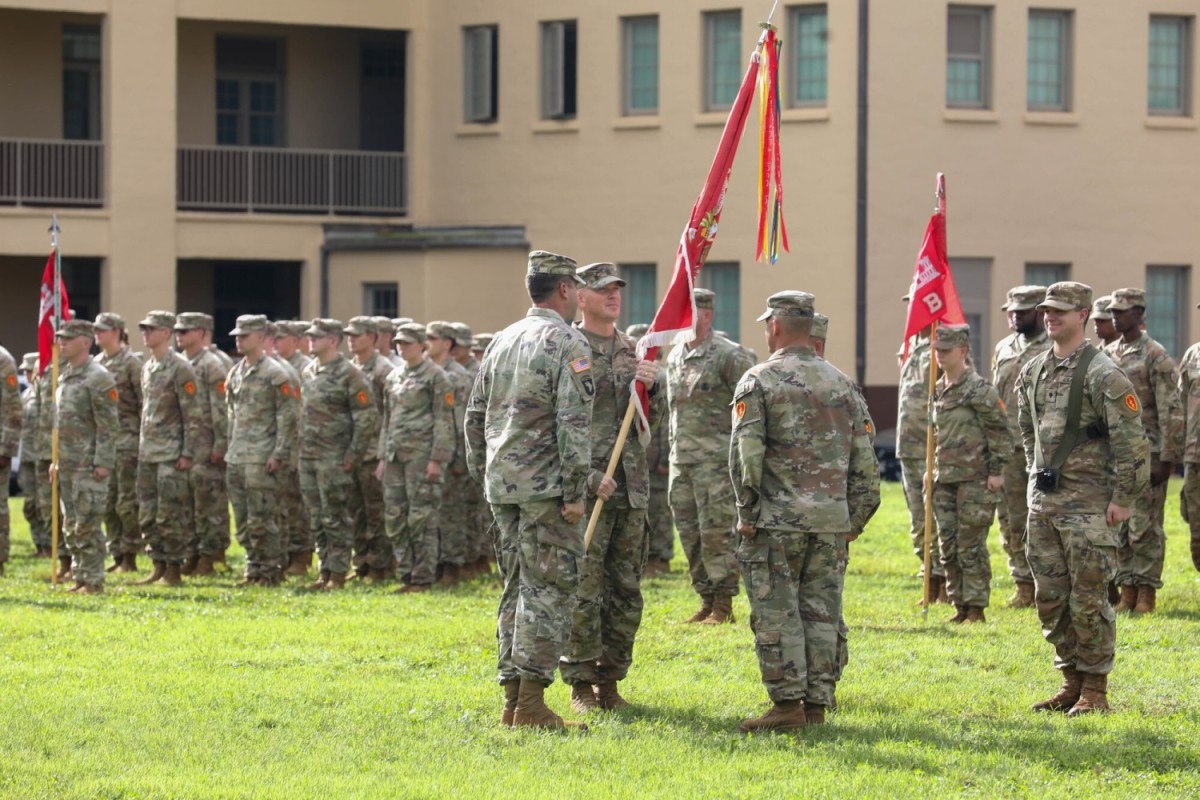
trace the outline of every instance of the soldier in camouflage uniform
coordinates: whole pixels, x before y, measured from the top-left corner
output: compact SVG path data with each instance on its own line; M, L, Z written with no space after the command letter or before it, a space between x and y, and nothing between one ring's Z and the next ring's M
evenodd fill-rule
M42 516L38 503L39 484L47 481L46 475L37 471L39 460L37 449L38 401L38 380L39 354L34 352L24 354L20 370L25 373L28 385L21 399L23 410L23 422L21 436L21 449L22 457L18 475L18 483L23 496L22 510L29 527L37 558L50 558L51 546L49 520Z
M280 474L290 462L295 436L297 409L295 391L283 366L266 354L265 347L269 323L263 315L241 315L231 333L236 339L238 351L243 357L228 375L226 395L229 421L229 448L226 456L228 487L237 525L237 539L246 552L247 559L242 586L272 586L280 582L282 545L278 523L278 497L280 490Z
M221 363L227 374L235 363L228 353L216 346L213 342L214 320L211 315L205 313L200 315L205 323L202 329L204 339L203 344ZM224 516L225 528L230 527L227 509ZM225 543L228 544L228 536Z
M386 528L397 563L397 572L405 583L396 593L426 592L435 579L438 558L437 521L441 505L443 473L454 455L455 398L453 385L442 369L425 355L426 331L423 325L409 323L399 329L395 337L404 364L389 375L384 397L384 414L377 451L379 460L376 475L383 483Z
M10 531L9 488L12 459L18 455L22 436L23 412L16 362L11 354L0 346L0 502L0 569L1 576L10 554Z
M187 560L181 570L184 575L207 575L212 573L216 562L224 562L229 539L227 509L229 502L226 486L224 459L228 446L228 420L225 394L227 371L220 359L204 346L207 322L203 313L185 312L178 315L174 328L178 348L188 360L196 375L196 402L200 416L199 436L193 443L193 465L188 474L192 503L190 510L193 527Z
M1028 285L1010 289L1003 308L1014 332L996 344L991 367L991 374L1008 419L1012 452L1019 452L1021 446L1017 415L1016 381L1023 364L1051 347L1037 306L1045 297L1045 286ZM1014 608L1032 607L1034 599L1033 577L1024 553L1024 544L1028 511L1026 495L1028 478L1024 458L1010 458L1003 469L1003 489L999 492L998 513L1002 546L1007 557L1010 574L1015 584L1015 591L1007 604Z
M470 349L472 357L477 361L481 361L486 350L495 335L489 332L474 335Z
M602 262L580 268L577 274L586 282L579 292L582 320L577 326L591 347L594 386L591 433L591 469L588 475L588 505L584 518L590 520L598 497L604 501L582 569L570 636L559 668L564 682L572 686L571 707L580 714L596 708L613 709L626 705L616 684L627 677L632 662L635 638L641 622L643 603L641 584L649 543L645 520L648 501L649 478L643 437L632 433L627 438L612 478L605 475L630 401L630 385L636 378L651 392L650 424L658 422L664 409L656 385L659 370L655 362L638 360L635 341L615 328L621 309L621 288L626 285L614 264Z
M1182 519L1189 525L1190 537L1190 551L1194 567L1200 571L1200 342L1189 347L1179 365L1179 388L1184 417L1184 480L1180 496L1180 507Z
M201 409L197 397L199 389L196 373L187 359L170 348L176 317L170 311L152 311L138 324L148 355L142 369L141 392L143 400L139 442L137 490L140 528L148 543L154 568L150 576L137 583L141 585L159 582L170 587L181 584L181 567L188 557L190 493L188 473L194 465L196 443L203 437Z
M583 335L568 324L578 309L576 266L572 259L540 250L529 254L526 286L533 305L524 318L497 334L487 352L472 389L465 422L468 470L482 484L496 520L500 572L504 587L498 611L499 679L505 693L503 724L558 728L567 724L544 704L544 688L551 683L569 634L583 554L583 514L591 462L590 423L595 386L589 345Z
M738 380L754 362L737 346L711 332L716 294L706 289L693 290L697 312L695 341L673 349L667 359L667 383L670 414L670 464L669 500L675 524L688 564L693 589L701 596L701 608L686 621L713 624L733 622L732 601L738 591L733 488L727 479L726 465L730 427L728 407Z
M426 326L428 359L442 369L451 384L454 397L454 458L443 476L442 501L436 521L439 566L442 572L440 583L448 586L474 576L478 564L473 560L468 564L468 547L474 547L475 528L478 523L478 485L467 475L463 423L473 377L449 355L458 335L453 325L445 321L432 321Z
M1164 509L1167 485L1175 464L1181 460L1184 444L1184 414L1179 385L1179 374L1174 361L1164 348L1141 329L1146 302L1143 290L1129 288L1115 291L1109 309L1121 338L1105 347L1105 352L1122 370L1133 385L1141 408L1141 419L1151 450L1150 491L1135 502L1128 528L1128 541L1122 545L1117 583L1122 590L1116 611L1154 612L1157 592L1160 587L1165 553Z
M361 371L338 353L344 333L341 323L331 319L314 319L305 334L310 341L313 358L302 374L301 411L298 425L301 493L305 503L319 559L319 579L308 588L330 590L341 589L351 564L353 524L348 503L353 483L353 472L362 463L365 452L376 444L369 437L378 427L376 410L368 381Z
M484 498L481 486L475 483L470 491L468 503L479 509L479 523L471 531L468 541L468 563L474 562L474 568L470 571L479 574L490 574L490 564L496 560L496 543L493 538L494 530L494 522L489 505ZM480 361L475 357L472 345L474 341L471 328L463 322L453 322L456 333L455 343L450 352L451 357L465 369L473 383L480 367Z
M370 317L377 327L376 349L381 358L388 360L397 368L404 362L394 349L393 340L398 327L395 321L391 318L383 316Z
M1099 341L1098 347L1106 346L1118 340L1120 336L1113 323L1113 316L1109 308L1113 299L1111 295L1105 295L1095 300L1092 309L1092 319L1096 336Z
M942 373L937 383L934 398L935 458L932 504L939 540L939 548L948 596L958 611L950 623L976 623L985 621L984 609L989 605L991 570L986 540L994 512L994 499L1006 483L1002 472L1011 455L1012 437L998 391L970 366L970 328L966 325L943 325L937 328L934 353Z
M739 563L751 605L751 619L762 678L774 706L761 717L742 721L741 731L788 730L824 722L825 709L832 704L838 667L837 624L841 616L844 554L848 542L857 537L879 504L879 474L861 402L851 381L816 354L808 342L815 308L812 294L787 290L770 296L763 316L770 358L742 375L734 394L728 468L736 495Z
M914 339L906 360L902 363L899 387L899 409L896 433L896 456L901 463L903 484L910 518L910 536L915 554L922 564L921 576L923 574L926 520L924 494L924 477L926 472L928 419L929 377L931 350L927 331L922 331ZM930 543L930 559L931 569L930 592L934 602L950 602L945 589L945 578L936 537L932 537Z
M663 426L651 438L646 448L647 467L649 476L649 495L646 512L646 520L649 542L649 549L644 577L649 578L670 573L670 563L674 556L675 533L668 497L670 466L670 448L667 428ZM637 341L647 332L649 326L645 324L634 324L626 328L626 335ZM665 387L666 372L661 363L665 353L664 348L659 348L656 383ZM666 399L659 393L659 399Z
M291 461L280 476L281 488L279 507L279 520L284 556L284 576L305 576L311 566L315 545L311 526L302 496L299 475L299 426L297 426ZM310 360L299 351L299 340L307 330L310 324L297 321L281 321L271 324L275 335L269 339L268 350L288 373L294 390L293 398L297 405L297 416L300 412L302 374Z
M357 575L372 582L385 580L393 574L393 551L384 529L384 503L382 485L375 475L378 464L376 448L372 447L364 455L364 461L355 470L350 506L354 524L354 564ZM362 371L371 386L371 395L377 411L376 427L371 433L370 441L377 443L382 422L384 393L388 376L395 366L392 361L379 355L376 348L378 326L372 317L359 316L351 318L345 329L354 365Z
M55 420L51 373L53 366L48 364L46 369L36 383L36 426L34 451L37 457L36 471L38 476L36 504L40 515L47 525L47 556L53 552L53 489L50 477L53 431ZM60 516L57 540L58 562L57 580L70 579L71 556L63 541Z
M92 359L89 352L94 340L94 323L84 320L71 320L63 323L56 335L60 341L64 367L59 379L56 408L60 445L57 469L63 513L63 532L73 559L72 574L76 584L69 593L94 594L104 592L105 538L101 527L108 496L108 481L117 460L118 392L112 375Z
M142 406L141 381L143 362L141 356L130 349L125 320L115 313L107 312L97 315L94 325L96 343L102 351L96 361L113 375L118 395L118 429L116 433L117 460L108 483L108 495L105 514L106 537L113 563L107 571L124 573L137 571L137 555L144 547L138 520L137 495L138 453Z
M1139 419L1140 405L1131 382L1104 352L1096 352L1085 372L1078 434L1056 481L1045 470L1065 435L1070 388L1079 360L1089 347L1084 332L1092 300L1091 288L1081 283L1061 282L1049 286L1041 307L1053 349L1026 364L1018 380L1019 421L1030 479L1027 556L1035 578L1035 602L1045 638L1056 648L1055 666L1064 674L1060 692L1035 706L1034 710L1068 711L1071 716L1107 709L1107 676L1113 666L1116 633L1114 612L1108 600L1108 585L1117 571L1120 526L1130 518L1130 507L1147 488L1149 448ZM1116 469L1110 481L1110 464Z

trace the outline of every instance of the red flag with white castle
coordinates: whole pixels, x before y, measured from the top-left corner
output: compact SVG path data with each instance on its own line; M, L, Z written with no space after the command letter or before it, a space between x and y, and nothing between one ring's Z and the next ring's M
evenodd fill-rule
M938 321L949 324L966 324L947 256L944 174L937 175L937 189L938 207L931 216L919 251L909 292L910 298L904 337L904 358L907 359L911 337Z
M45 267L41 284L38 318L39 322L38 333L39 375L43 374L50 365L55 334L55 291L54 293L56 251L52 250ZM60 276L58 283L59 293L59 307L61 311L61 321L70 319L68 295Z

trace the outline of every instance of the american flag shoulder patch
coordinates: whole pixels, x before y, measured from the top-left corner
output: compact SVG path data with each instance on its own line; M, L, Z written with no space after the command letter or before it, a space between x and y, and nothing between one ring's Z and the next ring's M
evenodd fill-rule
M590 359L586 357L583 357L570 362L570 366L574 373L578 374L587 371L591 369Z

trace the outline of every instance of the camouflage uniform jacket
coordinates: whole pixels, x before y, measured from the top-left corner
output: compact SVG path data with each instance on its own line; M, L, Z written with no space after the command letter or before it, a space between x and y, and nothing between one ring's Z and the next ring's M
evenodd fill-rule
M174 350L168 350L161 361L150 355L143 366L141 383L143 402L139 452L139 461L147 463L173 462L180 458L194 458L196 443L202 436L202 411L197 399L198 379L188 360Z
M411 461L434 461L445 465L453 458L455 445L454 424L455 390L442 368L427 357L415 367L403 366L392 371L388 378L384 399L384 417L378 444L377 457L382 460L404 462Z
M1184 413L1179 386L1179 374L1174 361L1161 345L1145 333L1132 343L1119 339L1105 347L1104 351L1125 374L1133 386L1141 406L1141 418L1153 457L1168 462L1176 463L1181 460L1184 448Z
M388 359L380 357L375 351L366 362L361 364L354 358L351 362L359 368L367 379L371 389L371 396L376 408L377 414L373 429L370 433L370 442L378 442L385 414L384 401L388 376L395 369L395 365ZM375 447L368 449L364 456L365 461L375 460L377 455Z
M1063 466L1058 491L1047 493L1037 489L1032 480L1029 490L1030 510L1046 513L1103 513L1108 502L1127 507L1148 490L1149 468L1149 450L1140 420L1139 405L1132 385L1124 373L1101 351L1093 359L1087 370L1080 421L1081 431L1095 424L1106 430L1106 438L1085 439L1075 446ZM1033 420L1029 405L1029 387L1033 385L1041 444L1046 461L1050 460L1065 430L1069 389L1081 348L1063 359L1057 358L1051 350L1034 358L1022 369L1018 382L1019 421L1027 465L1032 473L1035 463L1035 444ZM1110 469L1116 471L1110 481Z
M18 455L22 432L23 415L17 366L11 354L0 346L0 457L14 457Z
M295 405L294 413L298 422L301 413L300 403L302 399L301 392L301 378L300 371L288 360L275 353L272 357L288 376L288 382L291 388L291 396ZM293 439L291 451L292 455L288 466L298 469L299 463L300 442L299 435L299 427L298 423L293 428ZM302 355L297 352L295 355Z
M363 373L347 359L340 355L326 365L313 358L302 374L301 411L298 427L300 458L332 463L359 463L375 443L370 434L378 428L378 416L367 380Z
M297 411L297 405L288 374L280 364L271 357L262 356L253 364L245 357L233 367L227 381L227 400L230 440L226 460L229 464L248 464L263 463L273 458L286 465L290 462L294 439Z
M589 496L595 496L607 468L629 403L631 383L635 378L638 362L635 341L618 330L613 337L600 337L579 328L587 339L592 352L592 371L595 383L595 394L592 407L591 442L592 465L588 478ZM618 487L613 496L614 507L621 507L621 502L626 500L629 508L644 509L649 505L649 475L645 448L631 429L614 475ZM651 404L651 423L654 419L656 391Z
M720 463L727 462L731 427L729 405L740 378L754 364L749 356L732 343L710 332L704 339L692 343L692 349L682 346L675 347L667 358L667 380L670 426L671 461L675 464Z
M486 353L473 386L465 421L468 470L484 486L485 496L492 504L513 504L562 496L563 503L583 502L591 463L590 426L595 388L590 349L585 338L552 310L535 306L522 318L496 335Z
M454 394L454 428L455 442L453 466L464 471L466 467L466 453L464 435L464 428L466 407L469 400L473 377L464 367L452 358L447 358L445 364L441 366L452 386Z
M38 418L38 382L36 378L34 383L28 387L22 396L21 400L23 408L23 422L21 436L21 456L23 460L31 464L41 459L37 446Z
M837 369L818 357L810 347L798 346L779 349L764 362L749 369L736 388L731 418L733 429L728 461L731 479L736 492L739 522L762 529L819 533L860 533L881 502L878 466L860 401L853 385Z
M669 442L665 441L665 430L660 423L666 412L666 370L660 364L655 386L655 391L651 399L652 428L657 427L645 448L648 472L652 481L660 467L665 469L669 467L669 459L670 453ZM659 410L657 415L654 413L656 404ZM666 475L659 475L662 480L666 480Z
M60 446L59 463L61 468L102 468L111 469L116 465L118 418L118 392L112 375L89 356L79 367L67 365L59 377L57 411Z
M52 381L50 373L51 367L48 367L45 373L35 381L33 388L36 392L36 397L35 451L40 461L51 461L52 433L54 425L54 406L50 389Z
M1200 343L1195 343L1187 350L1179 366L1179 385L1184 417L1185 441L1182 461L1192 464L1200 463Z
M1052 344L1044 330L1032 338L1014 332L1000 341L994 351L991 367L992 381L996 388L1008 419L1010 432L1013 438L1011 446L1020 446L1020 432L1018 424L1017 380L1021 369L1030 359L1050 349Z
M1012 435L996 388L979 375L974 369L968 368L958 382L950 384L945 374L938 379L934 398L935 454L935 480L948 483L985 479L989 476L999 476L1012 455Z
M231 356L215 344L210 344L207 349L214 355L223 366L227 375L236 362Z
M208 463L213 452L225 453L228 447L228 419L225 397L226 371L218 358L206 349L202 348L193 356L189 357L189 362L196 374L196 399L201 420L200 433L193 445L193 456L199 463Z
M901 369L899 389L899 406L896 439L896 457L901 459L908 458L925 458L927 445L929 378L931 351L929 339L925 337L918 337Z
M98 363L112 374L118 391L118 421L117 446L118 452L127 453L136 453L139 448L142 402L141 376L144 365L141 356L126 346L123 346L111 356L102 353L97 359Z

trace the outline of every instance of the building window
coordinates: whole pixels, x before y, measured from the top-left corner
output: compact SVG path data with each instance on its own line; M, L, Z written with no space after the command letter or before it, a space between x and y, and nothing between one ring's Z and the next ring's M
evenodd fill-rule
M1027 80L1027 108L1032 111L1071 111L1071 44L1072 14L1068 11L1054 11L1030 10L1028 27Z
M397 283L363 283L363 314L370 316L382 316L394 318L399 316L399 292Z
M623 106L622 111L623 115L656 114L659 108L659 23L657 15L622 18L623 68Z
M657 310L656 264L622 264L620 268L620 274L627 284L622 293L622 305L620 323L622 330L632 324L648 323L652 321Z
M1065 263L1025 263L1025 284L1047 287L1055 283L1070 280L1070 265Z
M828 19L827 4L794 7L790 9L791 38L794 44L790 50L792 57L790 103L792 107L826 106L827 100L828 50Z
M492 25L463 28L464 121L468 123L494 123L498 118L498 26Z
M217 79L216 83L217 143L221 145L283 146L282 105L284 64L283 60L284 42L276 38L218 36L216 42Z
M743 67L741 33L741 11L723 11L704 13L705 49L705 111L719 111L729 109L736 98L740 87Z
M723 332L732 341L740 341L740 272L738 262L707 263L699 272L700 286L712 290L716 295L712 328Z
M62 92L63 138L70 140L100 140L100 28L95 25L64 25L62 32Z
M1186 116L1191 114L1190 103L1191 87L1189 78L1191 71L1191 18L1176 16L1151 16L1149 38L1148 89L1148 110L1150 114Z
M987 366L990 362L993 344L990 336L993 305L991 291L992 258L951 258L950 263L953 276L966 321L971 331L971 350L977 370L986 377Z
M1180 359L1189 342L1188 329L1189 268L1185 266L1148 266L1146 270L1146 305L1145 318L1146 330L1174 359Z
M946 106L951 107L990 109L991 59L991 8L974 6L950 6L948 10Z
M577 112L577 30L576 21L545 22L541 23L541 97L542 119L574 119Z

